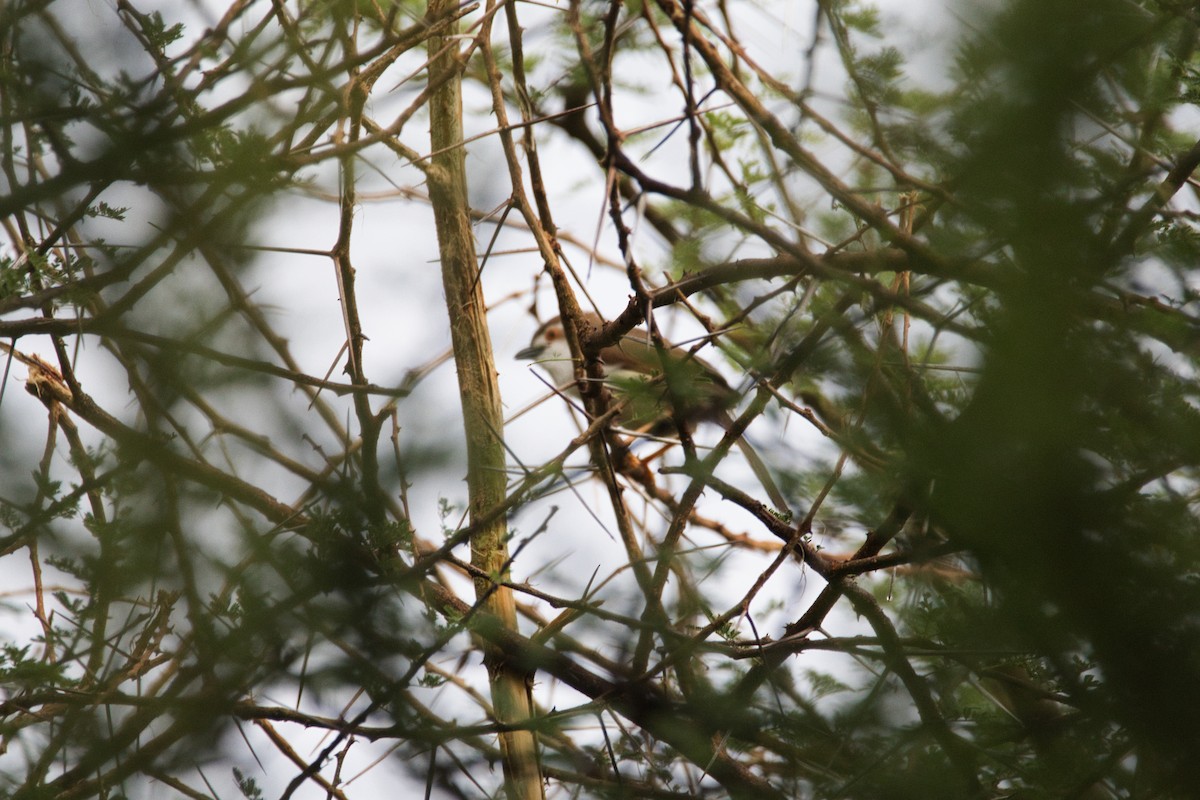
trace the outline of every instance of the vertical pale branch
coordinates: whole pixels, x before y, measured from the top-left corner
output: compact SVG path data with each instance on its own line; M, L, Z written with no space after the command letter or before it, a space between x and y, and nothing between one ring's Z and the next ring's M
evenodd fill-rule
M473 522L481 522L471 541L473 564L482 571L474 586L485 611L510 630L517 630L516 608L511 590L498 584L508 566L506 517L489 513L506 500L505 453L501 437L503 418L483 295L481 290L468 205L463 140L459 49L455 41L457 24L429 37L430 85L438 86L430 101L432 159L428 178L440 249L443 283L449 314L467 442L469 506ZM527 724L534 713L525 674L490 648L485 655L496 719L504 729L500 735L508 800L541 800L543 793L535 736ZM456 3L433 0L429 5L430 17L437 19L454 11Z

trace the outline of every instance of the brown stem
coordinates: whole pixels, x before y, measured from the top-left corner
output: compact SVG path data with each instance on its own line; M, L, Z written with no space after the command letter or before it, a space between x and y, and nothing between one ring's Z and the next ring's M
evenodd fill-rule
M436 226L467 441L469 507L473 521L505 502L505 450L500 435L504 423L483 294L480 283L468 200L464 150L459 145L463 139L461 83L462 64L456 39L457 25L428 38L431 80L445 80L430 99L431 145L435 153L427 173ZM536 737L528 725L534 711L526 672L496 648L485 643L485 662L488 669L495 715L502 728L500 735L507 798L511 800L543 800L543 792ZM504 631L518 630L514 592L502 583L509 565L506 516L497 515L476 530L471 539L472 564L483 572L475 577L475 591L485 611ZM435 0L428 6L433 17L453 11L453 3Z

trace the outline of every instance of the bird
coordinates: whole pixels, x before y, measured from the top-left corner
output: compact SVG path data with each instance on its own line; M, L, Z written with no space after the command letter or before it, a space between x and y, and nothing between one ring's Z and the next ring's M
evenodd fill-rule
M729 412L738 400L738 396L716 369L692 353L675 347L656 348L646 332L636 329L627 333L616 343L600 350L597 358L605 383L624 404L619 420L624 429L654 435L669 433L678 423L691 430L701 423L712 422L729 431L734 422ZM574 365L561 316L545 321L534 333L529 345L518 352L514 358L533 362L548 373L558 389L578 394ZM747 441L739 436L736 443L779 512L786 512L790 507L774 482L766 465ZM600 330L606 322L597 314L585 311L580 319L595 332Z

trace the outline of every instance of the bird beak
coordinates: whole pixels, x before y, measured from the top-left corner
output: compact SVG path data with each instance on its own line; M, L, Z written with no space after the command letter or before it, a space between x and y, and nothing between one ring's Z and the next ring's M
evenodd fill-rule
M517 353L513 358L516 360L536 361L545 350L545 345L530 345Z

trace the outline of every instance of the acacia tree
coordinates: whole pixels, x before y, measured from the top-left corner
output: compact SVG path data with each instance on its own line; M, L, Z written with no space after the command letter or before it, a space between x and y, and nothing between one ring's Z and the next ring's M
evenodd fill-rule
M861 3L621 2L514 3L280 2L168 8L18 0L0 7L2 289L3 563L9 603L0 673L0 779L13 797L372 796L384 787L432 796L1033 797L1172 796L1184 791L1200 737L1200 589L1197 580L1196 192L1197 12L1185 2L1102 0L1077 7L1024 0L965 11L935 68L905 73L914 32ZM551 391L510 357L538 325L561 315L579 385ZM724 429L684 419L696 375L668 367L699 357L739 393ZM599 353L639 329L663 360L638 386L605 384ZM654 437L628 428L622 409L648 399L663 410ZM752 440L771 475L753 474L732 444Z

